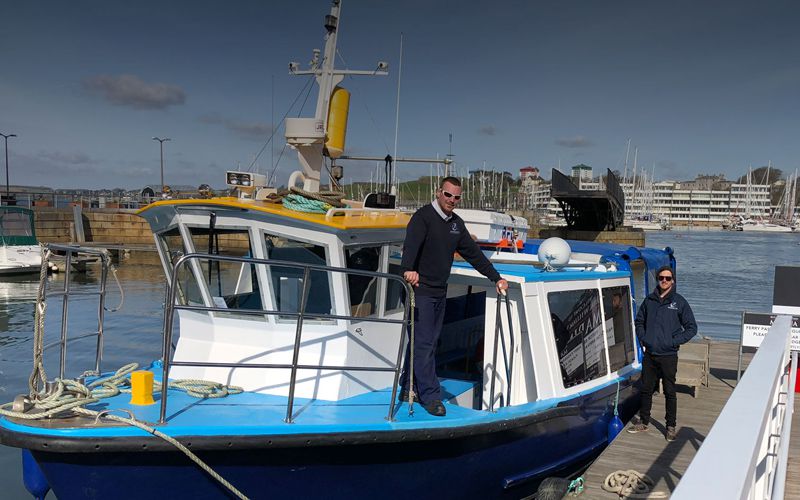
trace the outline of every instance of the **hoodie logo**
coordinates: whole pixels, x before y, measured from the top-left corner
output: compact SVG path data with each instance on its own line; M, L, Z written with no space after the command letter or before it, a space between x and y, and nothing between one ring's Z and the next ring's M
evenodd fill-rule
M672 302L668 307L668 309L672 310L676 310L678 309L677 304L676 302Z

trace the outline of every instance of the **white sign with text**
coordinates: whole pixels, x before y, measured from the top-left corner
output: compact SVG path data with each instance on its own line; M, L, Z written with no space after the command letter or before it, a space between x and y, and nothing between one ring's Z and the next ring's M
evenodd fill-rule
M769 329L777 316L777 314L759 313L750 313L746 312L743 314L742 331L742 338L741 345L749 347L759 347ZM792 326L791 331L792 335L791 342L791 351L800 351L800 316L792 316Z

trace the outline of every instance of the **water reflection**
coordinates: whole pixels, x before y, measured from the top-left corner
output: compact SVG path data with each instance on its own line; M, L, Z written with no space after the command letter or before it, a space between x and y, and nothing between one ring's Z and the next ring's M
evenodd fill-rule
M0 347L11 344L24 341L26 336L19 335L20 332L25 332L31 323L34 310L34 304L39 285L38 276L18 276L16 277L4 277L0 284Z

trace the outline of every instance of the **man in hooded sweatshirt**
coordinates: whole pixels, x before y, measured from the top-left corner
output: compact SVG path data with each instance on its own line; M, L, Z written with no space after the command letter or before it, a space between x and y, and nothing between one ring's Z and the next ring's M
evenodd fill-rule
M641 404L638 421L627 431L632 433L647 432L650 419L653 394L660 378L663 382L666 411L666 441L674 441L676 436L677 402L675 387L679 347L690 340L697 332L697 325L691 308L686 300L675 291L676 282L674 270L669 266L663 266L656 273L658 284L655 290L645 298L638 310L635 322L637 336L643 348Z

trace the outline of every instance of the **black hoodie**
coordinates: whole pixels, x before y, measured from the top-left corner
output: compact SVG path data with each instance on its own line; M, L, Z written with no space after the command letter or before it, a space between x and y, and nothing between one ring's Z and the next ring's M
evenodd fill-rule
M680 295L676 293L674 287L662 300L658 288L644 299L638 311L635 322L637 336L640 342L647 352L654 355L676 355L680 345L689 341L697 332L697 325L691 308L685 299Z

